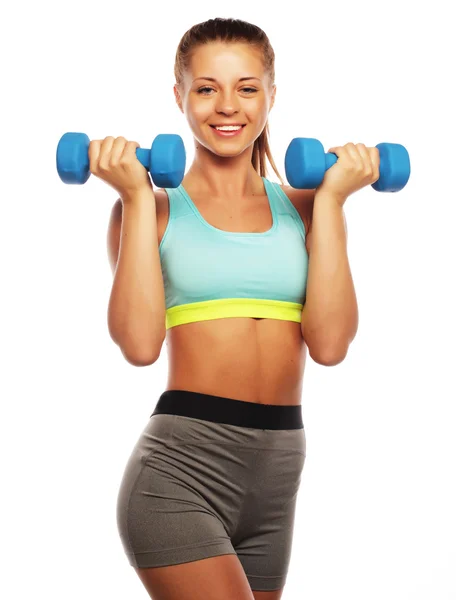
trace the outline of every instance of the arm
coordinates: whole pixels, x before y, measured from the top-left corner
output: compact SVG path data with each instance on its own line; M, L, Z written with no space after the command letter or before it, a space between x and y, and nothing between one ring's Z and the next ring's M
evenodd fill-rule
M306 298L302 313L301 330L312 358L316 362L330 367L343 361L347 353L349 345L355 337L358 326L358 306L347 253L347 229L343 208L332 197L323 191L314 193L313 202L307 202L307 228L306 245L309 256L308 276Z
M112 209L108 230L108 255L114 277L108 310L108 328L112 339L121 349L127 361L136 366L150 365L157 360L166 334L165 325L165 294L158 247L155 195L148 188L133 199L118 199Z

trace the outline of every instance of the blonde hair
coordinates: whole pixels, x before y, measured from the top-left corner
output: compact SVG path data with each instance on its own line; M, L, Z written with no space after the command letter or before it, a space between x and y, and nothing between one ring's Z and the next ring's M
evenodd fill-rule
M190 65L192 54L196 47L212 42L219 41L229 43L235 43L240 42L249 44L262 52L264 66L273 84L275 77L275 53L265 32L257 26L242 20L227 18L214 18L193 26L182 36L176 52L174 72L177 86L182 85L184 74ZM267 121L261 134L255 141L252 156L252 165L260 176L265 177L267 173L266 162L266 157L283 185L285 184L273 160L269 143L269 125Z

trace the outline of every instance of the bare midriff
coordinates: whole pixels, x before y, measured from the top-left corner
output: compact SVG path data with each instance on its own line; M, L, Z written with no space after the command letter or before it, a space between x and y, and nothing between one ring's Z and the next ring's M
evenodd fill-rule
M166 340L169 368L166 390L185 390L262 404L289 405L301 404L302 385L307 353L307 347L302 336L300 323L273 319L240 318L236 317L210 320L178 325L167 330ZM236 216L225 215L213 202L195 199L192 193L192 200L206 220L213 226L225 231L253 232L260 233L269 230L273 224L267 196L255 197L255 207L247 214ZM155 190L157 213L158 244L160 244L168 223L169 209L167 193L161 190Z

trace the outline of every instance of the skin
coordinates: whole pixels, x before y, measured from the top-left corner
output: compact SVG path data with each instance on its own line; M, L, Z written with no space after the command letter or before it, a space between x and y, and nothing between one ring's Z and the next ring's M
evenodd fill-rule
M182 184L205 219L213 226L226 231L263 232L271 228L272 218L263 182L251 163L254 141L262 132L275 99L276 88L265 71L259 52L244 44L213 43L197 49L181 86L174 86L176 103L186 117L194 137L195 156ZM299 323L268 319L230 318L192 323L168 329L166 341L169 354L169 372L167 389L182 389L254 402L273 404L300 404L307 349ZM168 199L164 190L157 190L157 226L160 244L168 221ZM230 139L218 137L208 125L235 122L247 123L240 135ZM308 206L294 198L295 204L307 225ZM214 77L216 82L204 80L198 77ZM240 82L240 78L248 76L257 78Z
M178 326L168 330L166 339L169 351L169 371L167 389L182 389L259 403L297 405L301 402L302 382L308 348L313 359L322 365L333 365L342 361L357 329L357 304L347 256L346 224L343 212L344 203L349 195L378 179L379 156L376 149L350 143L329 149L338 156L338 162L328 170L321 185L315 190L296 190L288 186L282 187L300 215L306 230L306 248L309 255L309 269L306 299L300 323L268 319L234 318L205 321ZM205 220L216 228L227 231L261 233L271 228L272 219L262 180L251 164L254 140L261 134L274 101L276 90L265 73L259 52L243 44L212 44L197 49L181 86L174 87L177 105L186 117L194 136L195 158L182 183ZM239 597L250 595L245 583L245 577L236 558L231 555L157 569L136 569L151 597L161 590L177 589L181 585L187 589L189 581L208 580L205 569L210 569L211 580L218 582L225 593L230 584ZM168 223L169 207L167 193L163 189L155 191L158 241L160 245ZM243 122L247 124L242 133L231 139L220 138L211 130L209 123ZM283 589L270 592L251 592L254 600L280 600ZM216 81L193 80L203 76L215 77ZM131 149L130 166L137 164ZM247 75L258 79L240 82ZM256 93L248 93L245 87L257 89ZM205 86L210 88L198 93Z
M190 68L185 74L182 86L173 86L177 104L185 115L194 136L195 158L183 182L184 187L197 191L198 195L209 196L223 206L239 211L244 208L248 197L259 193L264 194L263 185L251 162L254 142L262 132L274 103L276 88L264 70L260 52L244 44L233 44L213 43L198 48L194 53ZM241 135L231 139L218 137L208 124L235 123L247 123ZM216 78L218 83L202 79L193 80L205 76ZM240 77L252 76L258 79L239 82Z
M348 196L377 180L379 176L379 154L377 148L368 148L363 144L348 144L331 148L338 160L325 174L322 183L314 190L300 190L285 186L281 187L301 217L306 231L305 245L309 259L306 297L300 324L272 319L233 318L204 321L177 326L165 332L170 355L170 368L167 389L184 389L268 404L299 404L307 349L314 362L331 367L344 360L358 327L358 306L347 253L347 230L343 207ZM265 71L258 51L245 44L219 44L200 46L194 53L187 73L174 90L177 104L186 117L194 135L195 158L182 183L202 216L210 225L223 231L260 233L271 229L272 218L262 179L254 170L251 161L254 142L262 131L274 102L276 90ZM129 195L124 193L124 185L144 186L147 198L151 180L143 184L144 167L139 174L135 169L141 166L134 153L136 142L130 143L123 138L108 137L103 141L93 141L89 150L91 171L115 187L123 197L114 206L109 238L112 269L116 266L123 204L130 204ZM162 241L169 217L169 201L165 190L155 190L158 242ZM215 134L210 123L246 123L242 133L234 138L221 138ZM147 343L144 349L136 347L128 360L139 365L152 364L160 354L161 346L152 352ZM240 81L248 75L249 81Z

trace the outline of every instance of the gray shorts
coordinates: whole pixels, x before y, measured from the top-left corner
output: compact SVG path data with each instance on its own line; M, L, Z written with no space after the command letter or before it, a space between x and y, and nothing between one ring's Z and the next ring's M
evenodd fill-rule
M295 509L306 453L306 444L301 405L266 405L181 390L163 392L126 464L117 499L117 525L124 550L131 565L138 568L169 566L226 554L236 554L241 562L252 589L266 591L279 589L285 586L292 545Z

